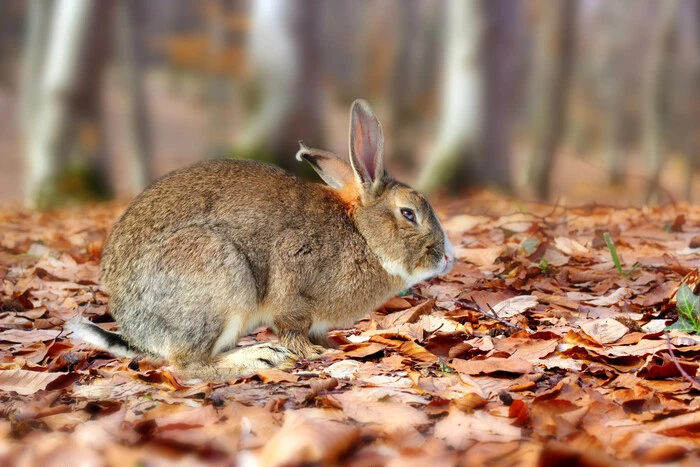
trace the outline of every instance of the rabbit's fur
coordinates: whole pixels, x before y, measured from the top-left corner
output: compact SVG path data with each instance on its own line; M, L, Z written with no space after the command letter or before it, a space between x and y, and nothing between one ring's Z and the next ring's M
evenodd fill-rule
M272 166L244 160L207 161L173 172L157 181L136 198L113 228L104 246L101 269L102 281L111 296L110 309L120 328L121 337L85 323L78 332L88 340L123 354L141 352L165 358L186 374L206 379L227 379L270 367L289 368L295 359L316 357L328 346L327 329L351 325L399 291L419 281L449 270L453 261L452 248L431 206L422 195L395 180L383 169L383 138L380 125L366 102L356 100L351 109L351 165L329 152L302 147L296 157L308 161L328 185L306 182ZM259 326L271 326L279 337L279 344L265 344L236 348L237 339Z

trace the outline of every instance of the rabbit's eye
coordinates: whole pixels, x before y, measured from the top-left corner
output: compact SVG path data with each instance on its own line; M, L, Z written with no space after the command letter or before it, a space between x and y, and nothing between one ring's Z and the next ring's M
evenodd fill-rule
M416 217L415 213L412 209L406 208L401 208L400 211L404 218L410 222L414 223L415 225L416 221Z

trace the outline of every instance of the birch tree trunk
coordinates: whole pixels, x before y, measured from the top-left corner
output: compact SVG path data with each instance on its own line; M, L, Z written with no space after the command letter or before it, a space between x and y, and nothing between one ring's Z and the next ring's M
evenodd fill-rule
M47 49L46 62L43 79L39 84L36 107L35 120L28 143L28 154L29 170L26 188L28 201L39 204L44 186L55 182L61 163L59 156L64 153L66 138L70 125L72 116L69 107L68 97L75 93L80 78L79 74L83 49L90 27L90 20L98 4L90 0L59 0L56 5Z
M666 142L664 138L664 128L668 115L669 93L667 82L676 31L676 19L679 4L679 0L663 0L660 6L659 17L645 71L643 94L643 150L646 158L649 181L647 192L647 200L651 202L658 201L660 177L666 150Z
M257 0L253 5L249 57L253 66L259 93L259 105L244 131L237 150L237 156L268 160L294 172L298 167L293 157L298 147L298 141L303 140L314 146L322 146L321 109L320 38L322 11L322 0Z
M528 171L528 181L540 199L548 199L551 192L551 180L556 152L565 129L567 109L567 100L574 49L574 30L577 4L575 0L542 0L539 4L540 21L536 33L533 73L533 149L530 157Z
M427 192L445 190L453 192L466 188L490 183L510 189L509 143L511 114L509 104L512 97L514 78L514 57L517 46L517 27L521 3L505 0L448 0L446 10L444 80L442 84L440 125L432 157L418 181L418 187Z
M43 75L39 82L31 127L26 131L28 169L25 198L30 205L42 207L106 196L109 190L106 182L108 170L104 140L101 128L101 111L100 92L102 71L109 52L110 10L114 2L107 0L96 2L89 0L58 0L55 5L45 52Z
M36 110L36 102L39 91L40 78L43 71L42 65L45 54L47 36L52 10L52 3L45 0L28 0L26 25L24 43L23 59L21 72L20 103L21 121L25 138L31 130Z

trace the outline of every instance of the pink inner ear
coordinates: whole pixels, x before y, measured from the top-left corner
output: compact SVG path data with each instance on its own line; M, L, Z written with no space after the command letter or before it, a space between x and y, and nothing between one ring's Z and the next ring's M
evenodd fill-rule
M371 125L365 125L360 116L356 116L356 130L357 128L355 146L356 154L366 170L371 180L374 180L376 176L376 162L377 150L374 139L375 135L372 134Z

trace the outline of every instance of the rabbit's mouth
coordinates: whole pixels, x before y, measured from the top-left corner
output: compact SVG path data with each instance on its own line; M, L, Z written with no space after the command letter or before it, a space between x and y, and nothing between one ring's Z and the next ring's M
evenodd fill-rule
M452 244L446 234L445 235L444 241L445 251L443 257L440 262L440 269L437 275L445 275L451 271L455 261L455 257L454 248Z
M442 262L442 266L440 270L437 275L444 275L449 273L452 269L454 265L454 257L450 257L446 254Z

